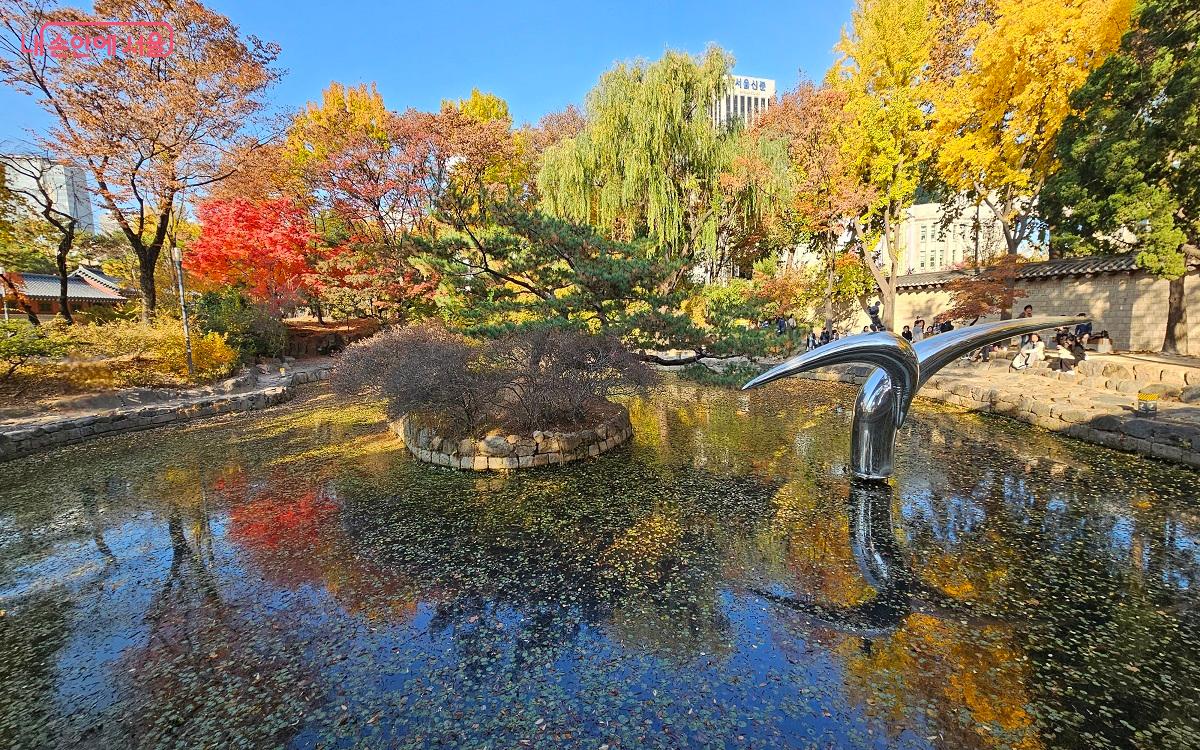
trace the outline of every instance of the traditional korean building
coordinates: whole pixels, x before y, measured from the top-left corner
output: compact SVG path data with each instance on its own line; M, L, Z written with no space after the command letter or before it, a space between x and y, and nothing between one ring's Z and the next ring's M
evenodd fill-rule
M68 297L72 312L86 312L97 307L114 307L127 301L127 297L123 295L120 282L94 267L81 266L68 276ZM18 286L23 294L30 300L39 319L47 320L59 313L59 276L52 274L20 273ZM3 308L7 317L23 317L26 313L17 305L8 289L3 288Z

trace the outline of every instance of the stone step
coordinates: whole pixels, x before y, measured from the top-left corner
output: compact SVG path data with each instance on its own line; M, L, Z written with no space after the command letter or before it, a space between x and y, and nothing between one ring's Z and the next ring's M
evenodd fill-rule
M1093 355L1076 366L1074 374L1069 374L1050 368L1056 353L1052 349L1043 361L1033 363L1020 375L1035 375L1052 380L1072 382L1098 390L1105 390L1123 394L1154 393L1163 400L1190 403L1200 403L1200 368L1151 362L1130 362L1111 355ZM1011 371L1011 358L997 358L986 364L971 363L960 366L970 368Z

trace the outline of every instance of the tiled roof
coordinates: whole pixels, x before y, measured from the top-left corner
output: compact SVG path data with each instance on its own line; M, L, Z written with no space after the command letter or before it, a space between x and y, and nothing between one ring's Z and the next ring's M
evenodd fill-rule
M1131 272L1137 269L1135 254L1106 256L1090 256L1060 259L1022 264L1016 276L1020 279L1050 278L1102 273ZM955 278L975 274L974 270L950 270L901 276L897 280L897 287L902 289L940 286Z
M55 274L20 273L22 281L21 286L23 293L29 297L39 299L57 299L59 294L59 278ZM98 285L89 283L79 276L68 275L68 298L79 300L122 302L125 298Z
M110 289L115 292L119 292L121 288L121 281L106 274L97 266L93 266L81 265L74 271L69 276L78 276L87 280L92 283L97 283Z

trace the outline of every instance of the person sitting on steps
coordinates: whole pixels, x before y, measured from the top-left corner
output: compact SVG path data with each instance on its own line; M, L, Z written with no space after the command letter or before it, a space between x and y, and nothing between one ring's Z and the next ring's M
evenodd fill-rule
M1086 351L1082 341L1073 335L1068 335L1064 345L1059 346L1058 358L1052 365L1052 369L1069 374L1074 374L1074 368L1082 361L1086 359Z
M1024 370L1031 366L1033 362L1045 360L1045 346L1038 334L1030 334L1029 339L1020 349L1018 353L1013 359L1011 367L1015 370Z

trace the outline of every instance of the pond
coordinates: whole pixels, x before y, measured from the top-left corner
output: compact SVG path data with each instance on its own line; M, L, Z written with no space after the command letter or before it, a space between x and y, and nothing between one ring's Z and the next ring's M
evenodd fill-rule
M1200 482L1195 473L1063 439L1027 427L919 403L900 434L894 487L882 491L854 484L846 477L852 388L832 383L787 383L746 394L671 380L629 404L636 438L596 460L504 476L463 472L417 463L386 430L378 405L338 399L316 385L290 404L263 412L109 439L0 466L0 747L399 747L1200 748Z

